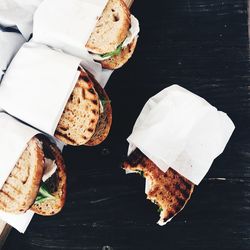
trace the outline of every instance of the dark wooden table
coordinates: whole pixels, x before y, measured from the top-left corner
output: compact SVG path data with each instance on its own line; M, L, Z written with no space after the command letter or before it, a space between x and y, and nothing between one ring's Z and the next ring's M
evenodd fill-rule
M247 1L217 0L171 0L145 1L136 0L131 11L141 20L141 32L138 47L132 60L124 67L113 75L107 87L108 92L112 100L114 121L111 134L105 143L95 148L81 147L77 148L65 147L64 154L68 169L68 191L67 204L61 214L50 218L35 217L24 235L12 230L3 250L64 249L112 249L116 250L200 249L250 249L250 75ZM173 83L177 83L203 97L223 111L227 112L235 123L236 129L224 153L215 162L203 182L197 187L193 197L182 213L164 227L156 226L158 215L156 206L145 199L143 178L136 175L125 176L119 165L126 156L127 146L126 140L141 109L148 98Z

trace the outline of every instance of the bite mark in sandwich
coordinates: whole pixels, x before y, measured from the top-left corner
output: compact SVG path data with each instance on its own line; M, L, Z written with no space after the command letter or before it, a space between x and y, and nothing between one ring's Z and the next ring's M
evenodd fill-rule
M103 68L111 69L115 69L119 68L127 62L131 57L135 49L138 37L139 30L139 23L137 19L131 14L126 4L121 0L109 0L101 16L98 21L94 30L85 46L92 55L94 59L102 64Z
M3 211L16 214L25 213L29 208L38 214L48 216L58 213L64 206L66 195L66 177L65 168L61 153L55 144L51 143L45 136L39 135L29 141L25 150L22 154L0 191L0 209ZM45 162L52 162L53 166L46 166Z
M128 158L128 160L123 163L123 168L128 172L133 172L141 174L146 180L146 188L147 198L157 205L160 213L160 218L158 222L159 225L165 225L169 221L183 209L191 197L192 193L194 189L194 184L179 174L174 170L170 168L168 170L166 173L162 172L155 164L138 149L136 149Z

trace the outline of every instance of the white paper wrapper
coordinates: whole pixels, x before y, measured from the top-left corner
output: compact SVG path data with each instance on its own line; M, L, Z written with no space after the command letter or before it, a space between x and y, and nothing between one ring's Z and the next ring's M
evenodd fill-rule
M24 0L26 1L20 0L1 0L0 3L0 24L1 26L10 27L16 27L23 35L26 39L27 40L29 39L32 32L33 26L33 16L34 12L38 6L43 0Z
M137 147L158 166L161 170L165 172L171 167L195 184L198 185L208 171L216 157L222 153L235 128L233 123L229 117L224 113L218 110L202 98L177 85L172 85L151 98L149 100L144 107L135 124L132 133L128 139L129 145L129 154Z
M9 67L2 81L0 88L0 106L9 113L14 116L36 128L53 136L63 111L76 83L80 73L77 70L80 63L81 59L55 51L43 45L31 43L26 43L19 51Z
M34 15L33 42L42 43L61 50L68 54L81 58L83 67L92 73L103 88L108 80L112 72L113 71L102 69L101 64L94 61L92 57L88 52L85 46L96 24L97 19L101 14L107 2L107 0L52 0L44 0L40 6L39 6Z
M1 188L11 172L19 158L25 149L29 140L40 132L36 130L21 123L15 119L4 113L0 113L0 150L1 154L0 161L0 166L2 166L0 169L0 188ZM19 231L23 233L26 229L33 215L33 214L30 210L24 214L20 215L16 215L5 213L0 210L0 219L6 222L15 228Z
M24 43L25 41L24 37L19 33L11 32L5 32L1 30L0 31L0 47L2 48L0 51L0 78L1 80L1 75L6 69L13 57Z

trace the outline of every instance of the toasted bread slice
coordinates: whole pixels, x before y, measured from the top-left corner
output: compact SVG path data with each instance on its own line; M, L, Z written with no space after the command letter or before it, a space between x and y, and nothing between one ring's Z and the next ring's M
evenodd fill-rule
M92 136L94 135L99 118L100 114L100 107L98 94L94 88L94 84L85 71L81 70L81 73L78 80L76 85L70 97L66 106L59 122L55 133L55 137L67 144L76 146L77 145L82 145L89 141Z
M137 37L133 39L133 40L127 47L123 48L120 54L112 57L108 59L99 62L101 63L103 68L109 69L114 70L112 69L117 69L123 66L132 56L136 47L137 41Z
M34 137L28 144L27 147L19 159L7 180L0 191L0 209L3 211L17 214L26 212L33 204L38 192L43 173L44 168L44 156L41 143L38 139Z
M94 135L91 138L85 145L89 146L93 146L97 145L101 143L105 140L109 133L112 123L112 111L111 102L106 92L99 84L89 72L89 76L94 83L94 87L98 94L99 98L102 102L103 110L104 111L100 112L100 116L98 121Z
M64 162L60 151L57 147L48 140L45 138L42 139L43 143L43 147L46 154L50 154L50 158L54 159L57 166L57 170L56 171L45 183L51 191L52 190L54 191L50 193L54 196L54 199L47 199L42 202L33 204L31 208L31 210L40 215L46 216L50 216L56 214L61 211L65 203L66 195L66 175Z
M103 54L111 52L115 50L125 39L127 35L131 23L130 16L130 12L126 4L121 0L109 0L101 16L97 22L96 26L89 39L85 46L90 52L98 54Z
M123 163L123 169L143 173L143 175L147 180L150 184L150 188L147 194L147 199L158 205L161 211L160 215L160 219L158 222L159 225L163 225L167 222L182 210L189 200L194 189L194 184L179 174L174 170L170 168L168 170L166 173L163 172L149 159L137 148L129 157L127 161Z

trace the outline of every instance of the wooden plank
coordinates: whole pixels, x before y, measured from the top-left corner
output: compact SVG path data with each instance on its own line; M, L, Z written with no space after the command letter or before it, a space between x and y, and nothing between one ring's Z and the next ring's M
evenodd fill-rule
M0 233L1 231L0 236L0 249L2 248L7 237L11 230L11 226L10 226L4 222L5 221L0 220Z

